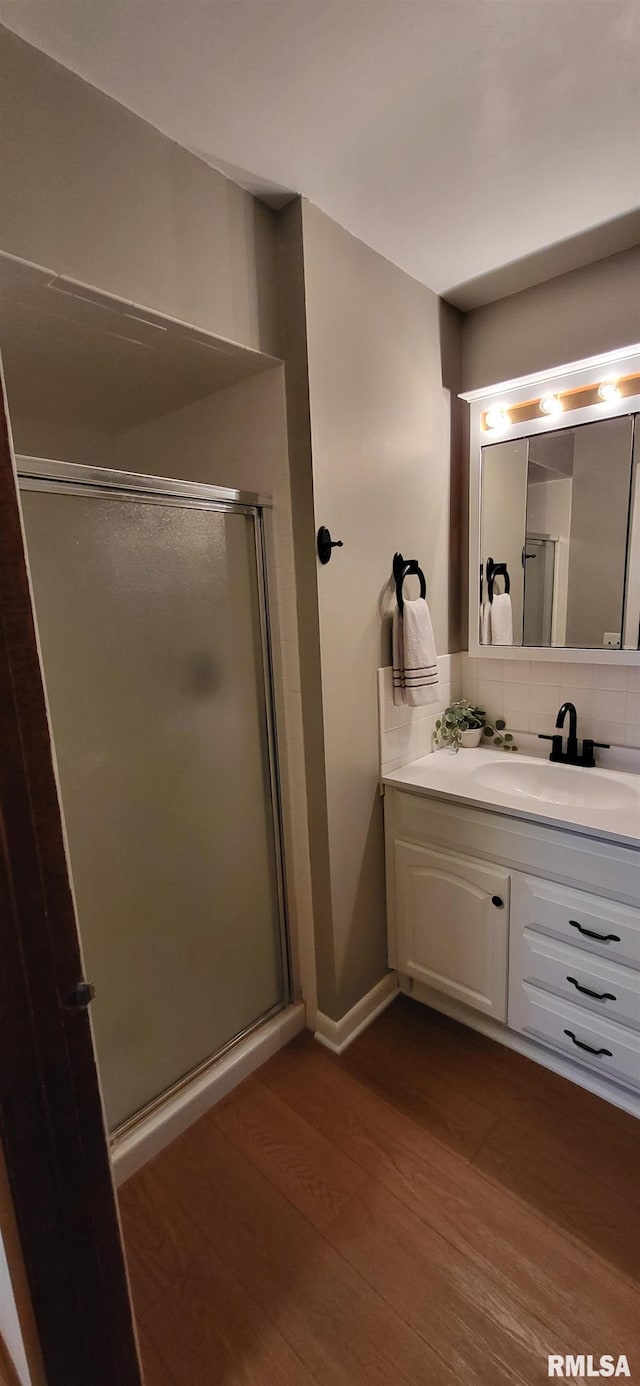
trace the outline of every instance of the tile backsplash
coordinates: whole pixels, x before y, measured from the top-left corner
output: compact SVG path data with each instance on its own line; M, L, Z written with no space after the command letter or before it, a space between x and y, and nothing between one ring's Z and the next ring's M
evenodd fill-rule
M465 654L459 655L461 695L482 707L490 718L503 717L510 731L552 734L559 706L567 700L575 704L578 715L578 734L619 746L640 748L640 667L539 661L478 659Z
M461 667L462 655L439 656L437 660L439 680L438 701L418 708L394 705L393 697L392 670L390 666L378 670L379 742L381 772L385 774L433 751L432 737L436 719L448 704L462 696Z
M520 660L477 659L463 653L438 657L439 701L419 708L396 707L393 701L392 667L378 669L379 743L381 773L387 773L431 752L435 720L449 703L463 696L484 709L491 720L503 716L509 730L521 734L554 733L557 712L564 700L574 702L578 715L578 734L615 746L640 750L640 667ZM540 743L520 744L530 754L540 754Z

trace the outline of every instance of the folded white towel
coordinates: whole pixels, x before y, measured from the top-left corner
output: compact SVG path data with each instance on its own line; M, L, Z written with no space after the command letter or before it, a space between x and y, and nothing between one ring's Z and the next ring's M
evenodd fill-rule
M511 597L507 592L494 595L491 607L491 644L496 645L513 645L513 618Z
M415 707L438 701L438 679L436 650L432 624L428 603L422 597L415 600L404 600L402 615L397 607L393 616L393 670L394 704Z
M491 605L488 600L481 605L480 620L480 643L484 645L491 645Z

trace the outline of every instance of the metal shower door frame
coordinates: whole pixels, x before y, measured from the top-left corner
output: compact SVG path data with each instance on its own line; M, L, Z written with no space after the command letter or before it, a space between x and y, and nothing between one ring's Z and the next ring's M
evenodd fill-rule
M278 923L283 989L282 1003L272 1007L158 1095L111 1133L111 1143L116 1142L212 1066L227 1052L266 1021L285 1008L292 1001L292 966L287 911L286 877L273 665L266 531L270 526L272 501L267 495L193 482L18 455L16 461L20 490L86 496L247 515L252 519L256 567L262 672L263 677L269 788L274 850Z

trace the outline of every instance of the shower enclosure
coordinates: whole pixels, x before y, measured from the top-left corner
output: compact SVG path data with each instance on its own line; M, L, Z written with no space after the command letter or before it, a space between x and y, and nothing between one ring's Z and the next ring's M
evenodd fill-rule
M23 515L86 975L96 990L91 1012L109 1129L118 1133L202 1070L243 1034L288 1004L289 985L264 556L264 506L257 497L203 485L21 457L18 461Z

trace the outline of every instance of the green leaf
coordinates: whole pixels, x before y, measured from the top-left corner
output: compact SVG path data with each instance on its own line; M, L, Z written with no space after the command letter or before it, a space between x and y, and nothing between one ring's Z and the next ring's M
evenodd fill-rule
M501 731L505 728L506 724L503 719L497 719L495 722L495 728Z
M441 719L437 719L435 725L436 730L440 730L442 725Z

